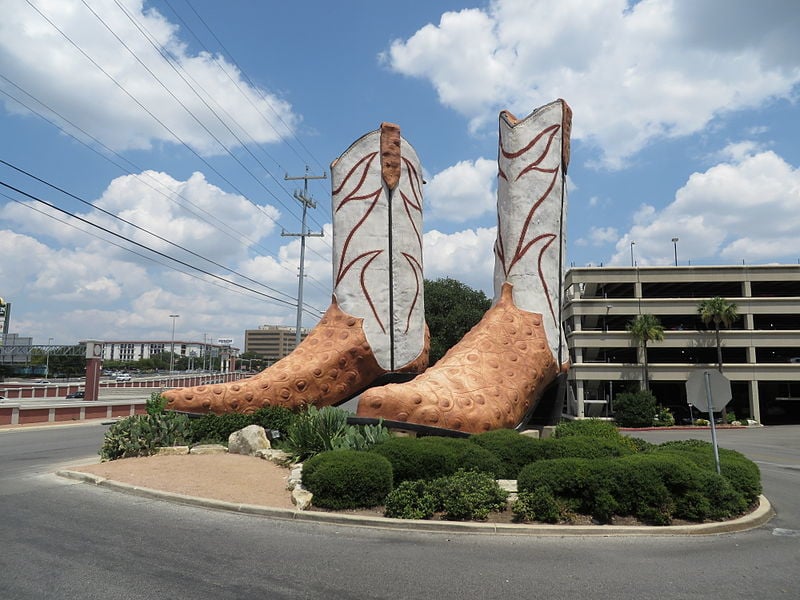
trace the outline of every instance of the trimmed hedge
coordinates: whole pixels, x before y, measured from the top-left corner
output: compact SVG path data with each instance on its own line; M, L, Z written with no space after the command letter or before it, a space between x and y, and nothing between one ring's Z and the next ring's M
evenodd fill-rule
M209 413L198 419L190 419L189 423L191 430L191 434L190 443L194 444L201 443L221 443L226 444L230 435L234 432L244 428L252 424L252 420L251 415L239 413L227 413L219 415Z
M540 498L548 491L555 500L576 513L587 514L602 522L612 522L614 516L634 516L645 522L656 525L667 525L675 518L699 521L707 519L723 519L740 514L746 510L749 504L743 493L737 490L726 477L701 467L680 452L651 452L612 459L595 460L570 458L538 461L527 466L519 473L518 486L519 494L537 494ZM526 517L522 506L520 518Z
M422 438L395 437L374 446L369 452L378 454L388 459L391 464L395 483L420 479L429 480L453 474L460 469L487 473L496 478L504 470L499 458L491 452L463 438L426 437Z
M562 437L543 439L530 438L512 430L496 430L472 436L470 441L490 451L500 460L502 467L499 477L506 479L516 479L521 469L532 462L558 458L584 458L591 459L624 456L635 452L635 444L629 439L619 434L613 424L609 424L614 435L609 435L607 427L603 426L604 437L586 437L574 432L579 428L563 430Z
M741 494L749 504L754 503L762 492L762 487L759 468L755 463L739 452L723 448L718 448L721 475L728 480L735 490ZM715 470L715 465L713 453L713 445L709 442L698 440L678 440L667 442L655 447L653 451L659 453L672 453L691 461L706 470Z
M351 450L337 450L319 454L307 460L303 466L302 480L303 486L313 494L312 504L322 508L341 509L374 507L383 504L393 485L392 468L388 460L377 454Z
M516 431L508 429L499 429L471 436L469 440L497 456L501 464L501 470L497 478L508 479L516 479L519 472L524 466L538 459L540 455L538 439L522 435Z

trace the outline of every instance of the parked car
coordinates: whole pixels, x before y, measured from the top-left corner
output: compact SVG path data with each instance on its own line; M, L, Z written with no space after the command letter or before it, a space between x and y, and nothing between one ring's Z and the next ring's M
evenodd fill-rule
M78 391L72 392L66 395L67 400L68 399L81 399L85 398L85 392L84 390L80 390Z
M41 380L37 380L33 383L40 384L48 384L52 383L48 380L40 379Z
M118 382L124 382L131 381L132 379L131 375L126 373L119 373L121 374L117 374L115 381Z

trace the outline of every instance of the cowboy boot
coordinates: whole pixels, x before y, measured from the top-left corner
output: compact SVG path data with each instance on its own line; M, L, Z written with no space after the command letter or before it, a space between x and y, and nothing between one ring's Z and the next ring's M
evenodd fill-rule
M176 389L164 393L168 409L189 412L233 412L250 413L265 405L275 405L295 409L303 405L327 406L341 403L375 382L380 377L390 372L415 373L425 370L428 360L428 342L422 290L422 173L415 150L401 137L399 126L383 122L380 129L367 134L352 144L331 166L333 229L333 272L334 290L331 304L317 325L292 353L255 376L232 383Z
M569 158L570 108L562 99L536 110L521 121L506 111L500 113L498 167L498 224L495 248L495 302L479 323L435 365L408 383L372 388L361 395L357 412L361 417L372 417L476 433L494 429L515 427L532 411L544 391L568 365L560 315L566 198L565 178Z

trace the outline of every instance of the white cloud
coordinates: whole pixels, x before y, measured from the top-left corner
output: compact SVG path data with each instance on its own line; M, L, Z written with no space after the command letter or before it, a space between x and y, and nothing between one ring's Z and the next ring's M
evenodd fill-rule
M0 208L0 222L10 227L0 231L3 295L12 302L25 297L25 304L14 304L11 330L35 336L46 335L66 344L93 336L99 339L147 339L164 335L170 325L168 314L181 314L178 331L194 340L202 339L202 334L233 336L240 345L242 331L265 323L294 324L299 242L293 239L271 254L262 244L274 241L276 209L268 205L257 207L238 195L229 194L208 183L200 172L181 182L162 172L149 172L114 179L94 204L251 278L250 282L95 211L85 210L82 216L126 237L244 285L260 293L246 292L203 274L188 275L118 248L83 231L89 227L61 214L59 218L80 226L78 230L30 209L31 204L8 203ZM324 310L330 299L329 225L326 238L308 238L305 301ZM104 238L128 247L126 242L98 232ZM306 315L304 325L313 326L317 318ZM134 248L140 254L149 255L144 248ZM265 296L284 299L282 304ZM191 206L192 214L181 206Z
M115 150L148 149L158 142L178 143L168 129L202 154L219 154L225 152L213 136L230 148L252 139L260 143L275 142L299 122L290 105L273 94L254 88L244 81L237 68L222 57L204 53L192 54L178 35L178 28L152 7L145 8L143 0L123 0L118 4L112 0L95 0L89 4L97 14L147 68L143 67L87 7L77 0L35 3L41 15L23 0L0 0L0 72L35 98L41 99L71 122ZM30 99L2 81L3 89L30 104ZM126 12L147 32L157 46L158 51L127 16ZM24 114L27 110L6 99L7 110ZM177 73L159 52L170 53L181 75ZM198 125L198 121L208 125L208 132ZM154 120L146 111L150 111L163 125ZM79 135L68 124L63 127ZM193 118L181 104L198 118Z
M497 161L479 158L474 161L462 161L436 174L425 187L426 203L431 212L425 218L437 219L461 223L496 211L496 187Z
M389 66L399 73L427 79L436 89L440 102L467 117L474 131L493 121L497 112L505 107L519 116L557 97L564 97L575 109L573 136L599 147L605 167L620 168L629 157L657 139L681 136L700 131L714 118L729 111L756 106L778 97L789 97L800 80L800 66L795 59L800 53L800 13L791 2L756 5L745 0L695 3L647 0L632 4L626 0L494 0L487 9L470 9L443 14L438 25L428 24L406 40L394 40L385 56Z
M601 246L615 241L620 237L617 229L613 227L606 227L604 228L592 226L587 237L589 239L584 239L584 244L590 244L593 246ZM580 239L575 243L581 243Z
M449 234L434 230L426 232L423 239L424 255L424 271L426 279L436 279L442 277L451 277L459 280L474 288L483 290L490 298L493 294L494 245L496 238L496 227L469 229Z
M688 259L696 263L737 263L743 260L748 263L766 260L781 260L792 262L798 259L797 244L800 233L800 168L791 165L772 151L759 151L756 146L745 142L730 145L727 150L731 160L716 165L701 173L692 174L684 186L678 190L672 203L660 211L646 205L638 211L633 226L618 242L611 263L616 264L629 264L630 242L635 241L635 257L639 264L670 264L674 261L672 238L678 237L679 262L684 265Z

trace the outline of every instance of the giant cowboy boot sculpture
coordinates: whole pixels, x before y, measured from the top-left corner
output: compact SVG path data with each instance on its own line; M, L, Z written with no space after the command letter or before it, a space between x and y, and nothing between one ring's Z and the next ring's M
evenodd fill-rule
M424 314L422 268L422 173L415 150L401 137L399 127L385 122L381 128L360 138L331 165L333 227L333 266L334 288L332 302L320 322L291 354L255 376L232 383L177 389L165 392L167 409L188 412L252 412L265 405L277 405L293 409L305 405L325 406L338 404L372 384L383 375L394 372L415 373L425 370L428 359L428 342Z
M568 163L571 110L562 99L536 110L521 121L506 111L500 113L497 240L495 246L495 302L479 323L435 365L409 383L372 388L361 395L357 415L476 433L488 430L515 427L531 412L545 390L568 365L560 317L566 200L565 178Z

